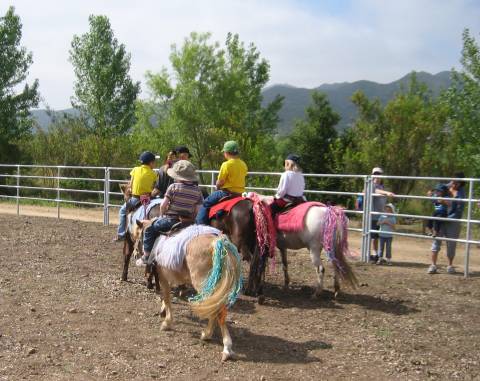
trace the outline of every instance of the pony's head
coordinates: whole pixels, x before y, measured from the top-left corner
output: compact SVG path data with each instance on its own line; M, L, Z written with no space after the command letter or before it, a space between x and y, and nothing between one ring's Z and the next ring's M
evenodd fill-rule
M120 189L123 194L124 198L124 201L127 202L132 196L131 185L127 183L123 183L125 184L119 184Z

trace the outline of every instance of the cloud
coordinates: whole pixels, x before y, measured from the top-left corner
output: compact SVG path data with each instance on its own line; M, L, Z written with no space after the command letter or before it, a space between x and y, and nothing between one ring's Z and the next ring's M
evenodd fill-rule
M206 0L148 1L136 2L121 0L106 2L87 0L80 2L69 2L46 0L39 2L16 0L14 4L24 26L22 43L35 54L30 77L40 79L41 91L46 103L55 108L68 108L73 89L73 70L68 60L68 52L73 35L88 31L88 14L104 14L109 17L116 36L132 55L132 78L143 81L146 70L157 71L167 65L171 43L180 44L191 31L211 32L214 40L223 41L228 32L238 33L243 41L254 43L271 65L271 83L288 83L295 86L314 87L323 83L367 79L383 82L392 81L412 70L436 72L450 68L458 63L461 49L461 33L464 27L470 27L475 36L479 31L480 4L470 0L405 0L400 2L377 0L367 0L327 2L284 0ZM1 4L0 13L5 13L6 5Z

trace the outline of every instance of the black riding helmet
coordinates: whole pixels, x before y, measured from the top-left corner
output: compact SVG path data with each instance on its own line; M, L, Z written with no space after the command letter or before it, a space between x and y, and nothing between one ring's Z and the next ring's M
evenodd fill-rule
M156 158L154 154L148 151L144 151L140 156L139 159L142 164L148 164L156 160Z

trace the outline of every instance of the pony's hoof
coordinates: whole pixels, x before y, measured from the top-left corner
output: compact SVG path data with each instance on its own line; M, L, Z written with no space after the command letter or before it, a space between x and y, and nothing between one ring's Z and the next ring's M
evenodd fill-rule
M263 305L265 302L265 296L263 295L259 295L257 301L259 305Z
M229 360L235 360L235 353L232 351L228 352L222 352L222 362L225 362Z
M203 341L209 341L211 338L211 336L209 336L204 332L201 333L201 338L199 338Z
M170 325L164 321L161 325L160 330L163 331L167 331L171 329Z
M340 291L335 291L333 297L334 299L338 299L340 295Z
M162 306L160 310L160 316L164 318L166 317L166 309L165 305L162 304Z
M153 289L154 287L155 286L151 283L148 283L147 281L147 289Z

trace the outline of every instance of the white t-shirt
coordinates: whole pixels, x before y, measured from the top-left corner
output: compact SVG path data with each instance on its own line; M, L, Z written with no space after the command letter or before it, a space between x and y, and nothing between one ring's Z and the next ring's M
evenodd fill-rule
M305 187L305 183L304 178L302 173L289 170L284 172L281 176L276 195L274 196L277 198L282 198L287 195L295 197L299 197L303 196L304 191Z

